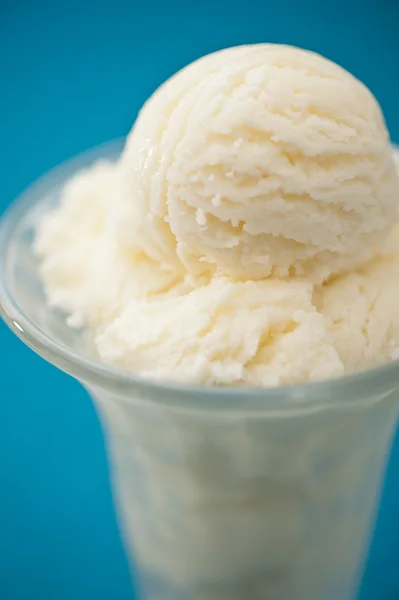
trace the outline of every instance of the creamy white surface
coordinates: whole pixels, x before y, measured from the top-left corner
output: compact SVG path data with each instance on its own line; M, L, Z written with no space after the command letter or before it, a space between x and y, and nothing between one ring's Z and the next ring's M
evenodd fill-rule
M399 236L394 228L399 202L399 183L379 106L365 87L340 68L318 56L286 47L257 46L230 49L197 61L166 83L144 107L119 164L100 163L74 177L62 192L60 205L39 224L36 245L49 304L67 311L70 326L90 326L100 359L149 377L200 384L273 386L329 378L376 366L393 358L399 339L398 283L399 279Z
M76 326L86 324L91 327L99 355L105 361L150 377L202 384L257 385L279 385L333 377L379 365L391 359L399 340L399 312L396 305L399 292L399 237L397 229L393 229L380 253L363 267L320 286L302 279L250 281L244 282L216 276L201 279L177 274L141 253L130 252L117 241L108 225L109 212L115 200L118 165L100 163L91 170L78 175L64 190L60 207L43 220L38 231L36 248L42 259L41 270L50 305L64 308L70 315L70 324Z
M249 279L296 274L320 281L335 273L351 270L372 256L374 247L382 240L398 214L398 183L383 117L377 102L366 87L343 69L318 55L291 47L262 44L228 49L205 57L191 64L161 86L144 106L130 135L121 162L122 183L121 200L116 213L118 231L129 245L140 248L157 260L191 272L218 271L231 276Z

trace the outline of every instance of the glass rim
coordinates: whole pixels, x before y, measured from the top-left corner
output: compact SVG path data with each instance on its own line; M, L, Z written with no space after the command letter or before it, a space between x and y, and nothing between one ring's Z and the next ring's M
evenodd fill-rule
M138 374L115 367L87 357L57 342L20 309L7 284L6 270L7 257L13 238L24 219L42 201L55 182L63 183L79 170L86 168L96 160L109 159L111 153L116 157L122 150L125 138L118 138L85 151L53 168L38 179L18 196L5 211L0 220L0 315L13 332L29 347L50 363L84 383L111 391L126 399L139 392L158 404L177 405L196 409L217 408L238 408L262 410L294 408L300 413L306 410L317 410L320 406L333 408L358 402L364 404L375 394L386 395L399 386L399 360L375 368L338 378L293 385L286 385L275 387L226 387L186 385L176 381L149 379ZM352 399L348 402L349 395Z

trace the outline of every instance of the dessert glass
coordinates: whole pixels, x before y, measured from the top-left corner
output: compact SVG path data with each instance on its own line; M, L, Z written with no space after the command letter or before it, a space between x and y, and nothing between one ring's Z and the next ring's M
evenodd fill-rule
M99 362L85 332L68 328L62 313L47 306L32 245L37 222L46 211L57 203L63 186L73 174L100 159L117 160L124 144L122 139L95 149L54 170L26 191L9 209L0 224L0 312L7 324L30 347L54 365L78 379L91 395L102 421L111 464L114 491L123 538L133 564L139 600L354 600L357 594L399 406L399 363L393 363L372 371L332 381L274 389L184 387L180 385L150 381Z

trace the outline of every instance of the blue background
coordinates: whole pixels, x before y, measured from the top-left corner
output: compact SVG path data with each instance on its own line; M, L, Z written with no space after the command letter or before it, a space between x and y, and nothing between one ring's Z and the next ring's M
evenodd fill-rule
M329 2L283 0L263 1L250 0L150 1L146 4L120 0L71 0L63 2L39 0L0 0L0 213L33 180L58 163L93 145L126 134L144 100L158 85L180 67L203 54L229 45L265 41L289 43L318 51L346 67L367 84L381 102L393 140L399 143L399 0L336 0ZM0 323L0 600L132 600L134 596L113 512L103 440L97 417L89 400L78 384L34 355ZM362 592L362 600L398 600L399 589L399 438L394 446L372 552Z

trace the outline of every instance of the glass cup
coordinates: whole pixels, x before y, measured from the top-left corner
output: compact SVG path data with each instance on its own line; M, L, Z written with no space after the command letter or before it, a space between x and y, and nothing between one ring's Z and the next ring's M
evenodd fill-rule
M115 495L124 541L130 554L141 600L355 600L358 590L399 405L399 365L395 363L371 371L333 381L273 389L199 388L153 382L99 363L85 333L67 328L64 314L47 307L32 246L36 224L43 214L58 201L63 184L76 172L100 159L118 160L123 140L93 150L50 173L26 192L7 212L0 227L0 306L3 319L22 340L43 357L82 382L96 403L102 420L110 456Z

